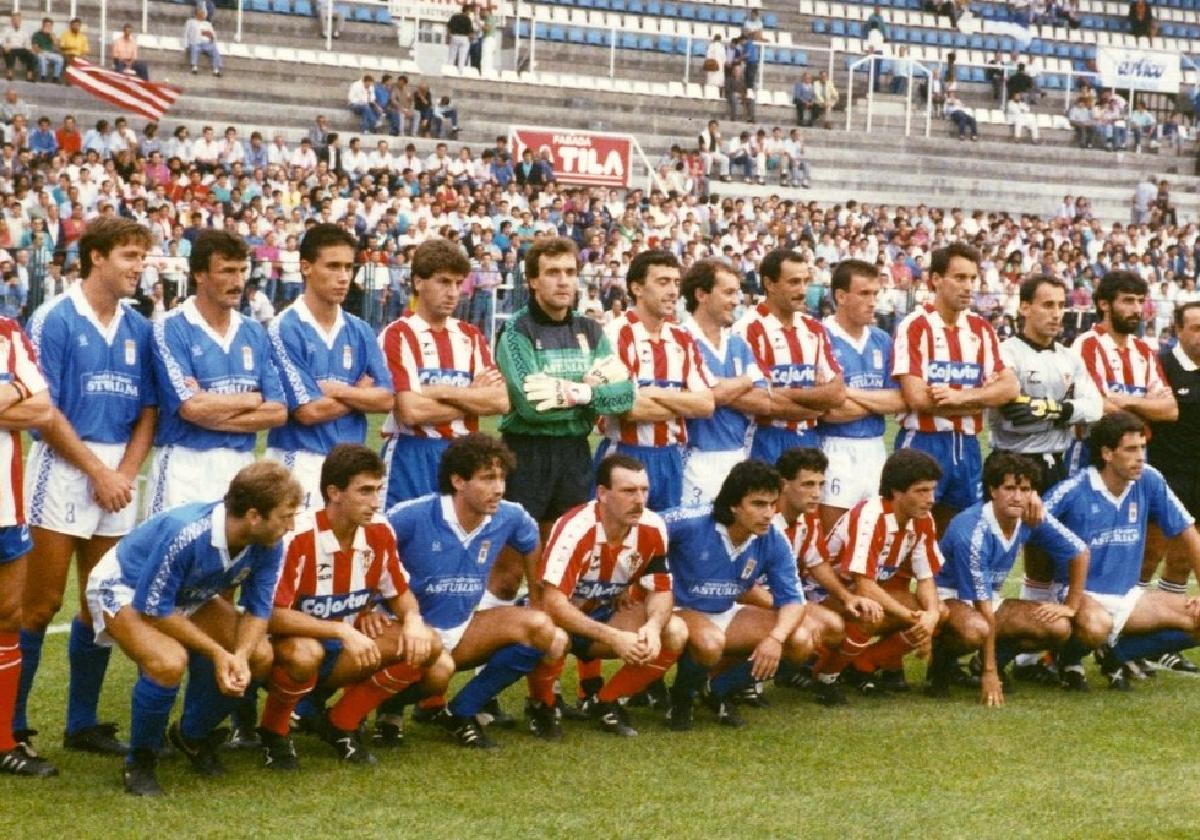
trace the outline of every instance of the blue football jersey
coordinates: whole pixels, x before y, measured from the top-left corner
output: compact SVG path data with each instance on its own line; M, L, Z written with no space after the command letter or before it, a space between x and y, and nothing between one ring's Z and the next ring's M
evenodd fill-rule
M733 546L726 528L714 519L709 508L678 508L664 514L669 538L669 560L676 606L713 614L727 611L764 574L777 607L803 602L798 576L796 560L785 536L773 525L762 536L753 536L739 547Z
M834 356L841 366L847 387L865 390L899 389L899 384L892 378L893 340L888 334L874 326L868 327L859 342L852 338L837 322L832 315L822 321L830 337ZM857 420L843 423L819 422L817 428L820 434L828 437L871 438L883 436L885 428L885 418L881 415L871 415Z
M340 312L337 323L328 335L320 328L301 297L271 322L268 330L274 359L286 397L289 412L322 397L319 381L331 379L354 385L365 375L370 375L375 386L392 389L392 380L372 330L364 321L348 313ZM337 443L364 443L367 430L367 420L364 412L353 411L341 417L321 424L306 425L292 418L282 426L271 429L268 435L268 445L288 452L305 451L326 455Z
M261 325L234 312L229 333L223 337L214 332L198 311L193 298L189 298L153 329L153 354L160 411L155 445L179 445L198 450L225 448L241 451L252 451L258 434L215 431L188 422L179 415L180 405L196 393L186 380L194 379L202 390L222 394L259 392L266 402L284 403L283 391L271 356L268 338Z
M395 535L401 562L409 577L408 585L418 601L422 618L430 626L441 629L454 628L468 621L483 596L492 566L503 547L509 545L522 554L532 552L539 542L538 524L520 505L506 501L471 534L464 532L458 522L451 497L432 494L395 505L386 513Z
M948 526L939 544L946 562L935 577L937 587L956 590L960 599L967 601L989 601L1000 592L1023 546L1027 544L1041 548L1059 566L1066 567L1072 559L1086 550L1084 543L1053 517L1048 515L1040 525L1032 529L1023 522L1018 523L1011 538L1006 538L995 516L991 502L977 504L957 514Z
M723 379L750 376L756 388L768 388L768 382L758 366L751 348L745 339L726 328L722 329L721 346L714 348L692 320L683 326L694 338L708 370L715 376ZM751 420L749 416L731 406L718 406L709 419L687 419L688 447L706 452L731 451L745 448Z
M1192 524L1193 519L1156 469L1146 464L1140 478L1130 484L1119 498L1111 495L1095 467L1089 467L1055 486L1045 500L1046 510L1088 545L1090 556L1086 590L1102 594L1124 594L1138 584L1144 552L1147 521L1154 521L1168 537L1176 536ZM1065 583L1067 579L1066 568L1056 567L1056 580Z
M273 596L283 560L282 541L269 546L249 545L234 557L230 556L225 528L227 515L223 502L185 504L151 518L137 527L118 543L116 550L123 583L134 590L133 608L148 616L165 617L179 610L195 609L229 589L240 587L239 603L251 615L266 619L271 613Z
M54 404L63 414L81 440L94 443L123 444L128 442L134 425L144 408L155 405L154 375L150 349L151 326L148 320L125 303L120 303L107 328L102 327L78 284L38 311L31 321L29 331Z

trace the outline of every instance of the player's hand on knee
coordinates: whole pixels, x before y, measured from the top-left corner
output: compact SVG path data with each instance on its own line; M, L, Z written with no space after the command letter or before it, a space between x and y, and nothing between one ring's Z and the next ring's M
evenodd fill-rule
M1185 602L1185 608L1190 618L1194 621L1200 621L1200 598L1192 597L1194 598L1188 598Z
M614 651L621 660L629 664L640 664L644 654L641 648L641 640L638 634L626 631L617 631L616 636L611 644Z
M364 635L371 639L377 639L384 634L392 622L391 618L383 613L375 611L360 615L356 622L357 629Z
M755 648L750 658L752 665L751 675L757 681L769 679L775 675L782 656L782 645L775 637L767 635Z
M1034 618L1041 623L1048 624L1061 619L1072 620L1075 616L1075 610L1065 605L1050 603L1041 603L1033 611Z
M846 602L847 611L857 618L873 625L882 621L884 615L882 606L872 599L856 595L852 595Z
M358 630L348 627L342 639L343 651L359 669L377 668L381 661L379 650L374 640Z
M218 689L224 696L242 697L250 681L251 675L249 664L242 655L230 653L222 650L214 661L214 671Z
M645 657L644 661L651 662L658 658L661 652L662 640L662 631L655 628L649 625L643 625L639 630L638 635L641 642Z
M412 666L416 666L426 661L431 653L433 641L432 633L426 625L418 619L411 619L406 621L403 630L403 637L404 655L406 663Z

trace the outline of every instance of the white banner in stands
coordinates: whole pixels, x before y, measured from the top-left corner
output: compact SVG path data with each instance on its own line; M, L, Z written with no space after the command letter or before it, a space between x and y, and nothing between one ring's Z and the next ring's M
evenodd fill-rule
M394 21L403 18L418 18L424 21L448 21L451 16L462 9L463 4L462 0L389 0L389 12Z
M1182 78L1179 54L1133 48L1102 46L1097 48L1097 68L1103 85L1123 90L1130 89L1174 94L1179 92Z

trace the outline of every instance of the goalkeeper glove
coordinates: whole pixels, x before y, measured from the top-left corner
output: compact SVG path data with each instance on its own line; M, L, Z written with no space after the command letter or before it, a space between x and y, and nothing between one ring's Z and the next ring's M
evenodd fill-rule
M1002 407L1001 412L1005 419L1015 426L1024 426L1033 425L1044 421L1053 423L1058 421L1064 417L1064 406L1049 397L1036 398L1023 395Z
M584 376L584 382L594 386L605 385L627 381L629 377L628 369L620 359L615 356L607 356L596 361Z
M538 411L569 408L590 402L592 398L592 387L584 383L576 383L538 373L526 377L523 387L526 397Z

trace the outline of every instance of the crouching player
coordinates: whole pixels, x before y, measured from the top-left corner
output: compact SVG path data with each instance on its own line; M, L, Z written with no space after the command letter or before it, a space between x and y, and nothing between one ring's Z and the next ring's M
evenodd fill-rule
M775 523L787 538L796 560L806 603L806 613L802 627L808 627L818 650L825 651L838 648L844 640L845 620L864 620L877 623L883 617L883 609L873 600L850 592L830 562L819 510L829 463L827 456L820 449L796 447L784 452L775 465L783 481ZM808 666L798 668L785 661L781 665L775 679L776 685L795 688L813 687L818 701L824 705L839 705L845 701L836 683L813 681ZM754 593L767 594L763 587L756 587Z
M186 504L152 518L133 530L102 558L88 578L86 596L99 645L116 643L136 664L140 673L133 690L130 750L124 768L124 789L134 795L151 796L163 793L156 779L156 760L185 669L189 674L182 719L170 726L170 741L199 771L207 775L223 774L213 730L229 713L253 680L267 678L273 658L265 632L283 556L281 539L292 527L302 493L299 485L282 465L266 460L243 468L234 478L222 502ZM220 593L239 588L241 612Z
M792 550L783 534L772 525L780 492L780 475L768 464L751 460L736 464L722 484L712 508L682 508L668 514L669 558L677 612L687 626L689 643L678 663L676 679L671 689L670 728L680 732L692 727L694 696L708 684L706 701L722 725L737 727L744 725L731 699L754 682L773 678L782 659L800 665L813 653L813 635L802 625L806 610ZM772 608L737 603L764 573L773 599Z
M417 682L424 693L441 694L454 671L449 655L442 655L440 640L425 625L398 558L395 538L388 523L379 516L386 467L380 457L362 445L341 444L333 448L323 463L320 482L325 506L289 537L269 625L275 657L259 732L267 768L290 770L298 766L289 731L291 714L299 700L319 683L327 691L344 688L341 698L327 713L319 732L345 762L372 765L376 759L362 746L358 730L363 720L379 704ZM375 609L376 599L382 599L396 620Z
M662 677L680 655L688 635L683 620L672 614L671 578L667 567L667 529L659 516L647 508L650 491L646 466L631 456L616 454L605 457L597 468L597 499L566 513L555 524L543 554L540 573L543 607L559 626L571 634L572 652L582 660L620 659L626 664L606 683L595 677L584 678L585 706L604 731L623 736L636 736L617 700L635 694ZM554 686L563 666L561 661L539 665L529 679L534 701L530 707L540 711L555 704ZM553 737L560 733L555 715L531 714L531 721L546 721L551 727L536 734ZM628 590L635 583L640 589Z
M442 648L452 656L456 670L484 666L435 717L464 747L491 749L496 747L476 718L492 698L543 662L562 659L569 639L543 611L527 606L502 606L479 610L491 570L500 551L508 545L522 556L528 578L532 581L539 556L539 527L520 505L503 500L507 476L514 467L514 456L505 445L484 433L459 437L445 449L439 464L439 492L395 505L386 513L423 619L441 638Z
M1112 618L1107 643L1098 651L1097 660L1111 687L1123 690L1130 688L1125 662L1137 659L1154 659L1195 646L1200 635L1200 599L1160 589L1149 590L1138 585L1145 548L1147 524L1152 521L1175 545L1181 557L1186 555L1194 572L1200 572L1200 539L1190 514L1170 489L1161 473L1146 463L1146 435L1143 420L1129 412L1119 411L1106 415L1091 428L1088 448L1091 467L1056 485L1044 502L1047 511L1088 544L1090 555L1085 590ZM1085 644L1067 645L1058 654L1058 665L1066 685L1084 688L1081 660L1089 648ZM1056 570L1054 591L1062 589L1062 570Z
M948 611L948 619L932 650L926 692L932 696L947 696L957 656L976 649L982 650L981 702L989 706L1003 705L1005 688L1004 669L1019 651L1061 647L1074 632L1087 648L1097 646L1111 624L1098 603L1083 594L1088 564L1087 546L1055 519L1039 510L1040 522L1030 513L1042 466L1026 456L994 452L983 465L984 501L955 516L939 544L946 563L936 577L939 594ZM1068 568L1069 583L1063 603L1047 603L1000 597L1000 592L1023 546L1038 547L1058 568Z
M878 603L884 615L879 621L858 620L847 623L843 645L822 655L813 669L817 680L828 684L838 682L840 677L866 695L908 689L903 674L903 655L916 648L928 649L945 616L945 608L940 604L934 578L942 564L932 512L941 470L934 458L916 449L900 449L887 458L881 473L879 496L858 503L838 521L828 540L828 553L838 564L841 575L852 580L851 590ZM915 593L910 587L916 581Z

